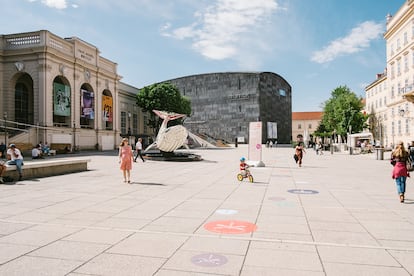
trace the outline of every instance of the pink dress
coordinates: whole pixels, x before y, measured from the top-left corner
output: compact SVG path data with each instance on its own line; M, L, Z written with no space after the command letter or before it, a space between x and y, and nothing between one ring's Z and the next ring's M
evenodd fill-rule
M132 168L133 153L132 150L131 146L127 145L129 146L126 146L120 147L120 157L121 161L120 168L122 170L131 170Z

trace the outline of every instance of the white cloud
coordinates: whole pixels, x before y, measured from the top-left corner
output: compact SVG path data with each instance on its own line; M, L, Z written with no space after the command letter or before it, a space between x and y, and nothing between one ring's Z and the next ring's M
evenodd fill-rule
M174 29L168 32L172 28L169 23L162 28L162 35L172 37L179 39L191 39L193 48L198 52L204 56L211 59L218 60L237 57L242 51L242 42L251 34L260 29L261 25L267 21L275 10L279 8L275 0L216 0L214 4L210 5L206 9L195 14L196 21L188 26Z
M52 8L63 9L67 8L67 5L66 0L42 0L41 2L45 5Z
M340 56L354 53L359 52L369 47L371 41L380 37L383 32L384 25L370 21L367 21L362 23L353 29L351 31L349 35L345 37L336 39L323 49L319 51L314 52L311 58L311 60L317 63L326 63L331 61Z

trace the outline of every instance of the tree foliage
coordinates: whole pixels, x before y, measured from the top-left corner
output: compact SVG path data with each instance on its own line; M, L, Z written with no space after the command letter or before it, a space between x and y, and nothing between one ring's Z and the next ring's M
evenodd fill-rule
M346 86L339 86L331 92L331 98L324 103L324 114L320 125L317 130L317 135L324 137L330 136L334 132L344 137L345 137L351 127L352 132L361 132L366 126L367 116L361 112L363 109L362 97L359 97Z
M148 121L148 125L154 129L158 129L162 122L162 119L156 117L152 110L158 110L177 113L182 114L191 115L191 100L181 95L177 87L169 83L158 83L145 87L141 89L137 95L137 105L145 112L149 111L151 117ZM175 120L170 122L173 124L178 124L182 122L182 120Z

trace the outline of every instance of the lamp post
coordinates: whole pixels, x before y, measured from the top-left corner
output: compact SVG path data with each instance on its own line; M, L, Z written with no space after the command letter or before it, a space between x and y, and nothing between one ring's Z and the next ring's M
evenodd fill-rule
M77 122L73 121L73 151L75 151L76 147L76 123Z
M132 113L128 112L128 140L130 145L131 143L130 139L131 133L131 114Z
M4 120L4 124L5 138L5 144L7 148L7 135L8 137L7 130L7 112L4 112L3 116Z

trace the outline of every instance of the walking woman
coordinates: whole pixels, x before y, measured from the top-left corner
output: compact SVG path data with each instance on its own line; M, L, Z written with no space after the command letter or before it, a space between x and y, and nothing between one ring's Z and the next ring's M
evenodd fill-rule
M408 176L409 178L409 173L407 169L407 164L409 157L409 153L405 150L403 142L399 142L396 147L392 153L391 158L391 163L394 165L392 173L392 178L395 180L397 191L399 195L400 201L402 203L404 202L404 198L406 186L406 180Z
M119 148L119 155L120 169L122 170L123 174L124 182L127 183L125 182L131 183L130 180L130 172L132 168L133 156L133 154L132 147L130 146L127 138L123 138Z

